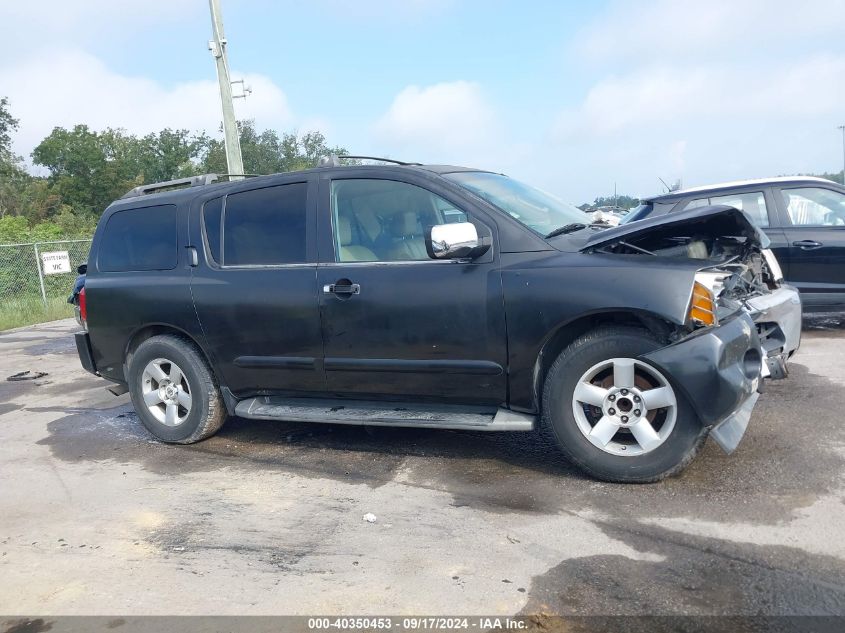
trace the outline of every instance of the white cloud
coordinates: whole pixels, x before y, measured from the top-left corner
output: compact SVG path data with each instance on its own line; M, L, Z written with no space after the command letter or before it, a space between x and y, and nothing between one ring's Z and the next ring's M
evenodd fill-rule
M845 115L845 45L840 37L845 28L845 3L815 0L798 3L776 0L685 2L658 0L651 2L615 2L576 36L568 63L578 66L594 79L577 103L556 115L546 153L558 152L564 159L563 180L576 191L608 191L617 180L621 191L644 195L660 189L658 175L668 181L681 177L686 185L812 171L832 171L841 168L841 141L835 129Z
M68 127L82 122L97 130L107 127L123 128L130 132L141 134L160 130L166 127L217 132L221 119L218 85L209 59L210 79L184 82L168 87L148 78L122 75L110 70L100 59L81 51L64 50L60 53L45 53L9 67L0 67L0 84L10 99L12 112L20 121L20 131L15 137L15 151L26 156L56 126ZM266 76L246 73L242 75L248 85L252 85L254 92L246 100L236 100L236 114L240 119L255 118L260 127L284 128L291 125L293 118L285 94Z
M478 84L465 81L456 81L423 87L413 85L405 88L396 96L386 113L377 121L373 129L376 141L385 147L417 160L449 161L458 160L466 162L469 156L476 156L489 148L496 131L496 115L484 96Z
M624 76L615 76L602 80L591 88L578 109L562 113L557 122L557 133L564 140L580 137L608 136L634 128L645 131L678 124L693 128L714 122L729 124L748 118L768 121L773 125L782 125L785 119L834 115L845 111L845 55L811 57L798 63L752 71L740 64L712 66L705 65L688 68L681 66L651 66L636 70Z
M813 38L821 47L838 41L845 27L845 4L839 0L713 0L702 2L676 0L634 1L615 1L574 39L574 49L584 60L596 62L629 61L633 59L670 60L728 57L732 59L757 54L763 57L794 54L796 41Z
M192 0L145 0L141 3L124 0L3 0L0 4L0 25L4 25L0 51L4 61L24 59L31 53L46 48L57 48L61 45L76 46L78 42L102 41L131 42L142 47L143 39L137 39L137 33L147 28L164 23L172 24L187 19L204 19L210 31L207 2Z

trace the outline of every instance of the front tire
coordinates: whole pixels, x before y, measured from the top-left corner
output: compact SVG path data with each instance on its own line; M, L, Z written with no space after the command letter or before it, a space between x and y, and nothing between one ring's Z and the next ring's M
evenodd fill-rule
M153 436L162 441L172 443L188 444L204 440L218 431L226 420L226 411L216 380L201 353L190 341L175 335L154 336L140 344L129 360L128 373L129 390L134 407L142 423Z
M593 477L612 482L643 483L654 482L679 473L691 462L704 442L706 434L687 400L658 368L637 359L665 345L647 330L628 326L604 326L582 335L563 350L550 369L544 383L541 428L542 433L556 444L569 460Z

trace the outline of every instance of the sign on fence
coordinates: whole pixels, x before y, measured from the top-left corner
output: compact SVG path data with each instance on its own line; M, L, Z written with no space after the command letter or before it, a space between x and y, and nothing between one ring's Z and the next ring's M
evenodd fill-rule
M70 259L68 251L57 251L53 252L46 252L41 254L44 275L67 273L71 272L71 268Z

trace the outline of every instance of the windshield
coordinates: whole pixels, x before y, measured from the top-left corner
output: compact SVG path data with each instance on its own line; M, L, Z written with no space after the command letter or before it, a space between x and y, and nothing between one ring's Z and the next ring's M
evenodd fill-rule
M588 224L592 221L588 215L576 207L566 203L545 192L499 174L480 172L457 172L444 175L453 181L497 207L530 229L544 236L555 230L570 224Z

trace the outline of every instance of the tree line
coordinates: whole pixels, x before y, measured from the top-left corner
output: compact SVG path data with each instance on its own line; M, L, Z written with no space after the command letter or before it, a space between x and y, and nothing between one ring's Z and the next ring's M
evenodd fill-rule
M145 135L130 134L121 129L107 128L99 132L81 124L71 128L57 127L35 147L30 156L32 161L45 175L33 175L25 168L23 158L12 151L12 139L20 121L13 116L7 97L0 99L0 243L39 241L91 236L103 209L135 186L206 173L227 173L225 147L221 139L183 129L167 129ZM247 173L266 174L296 170L315 166L321 155L348 153L346 149L329 145L321 132L279 133L273 130L257 131L253 121L241 121L239 125L244 166Z
M112 201L136 186L204 173L223 173L227 172L224 143L221 139L183 129L167 129L141 136L113 128L97 131L81 124L71 128L57 127L35 147L31 154L32 163L47 175L33 175L25 169L22 157L15 155L11 148L12 136L18 129L19 122L12 114L8 99L3 96L0 100L0 244L15 242L44 241L91 235L102 212ZM268 174L314 167L321 155L349 153L345 148L330 146L321 132L295 133L279 133L273 130L258 131L252 121L243 121L238 123L245 172L256 174ZM583 210L604 206L633 207L640 203L636 197L621 194L617 196L598 196L593 202L580 205ZM818 176L842 183L842 174L824 173Z

